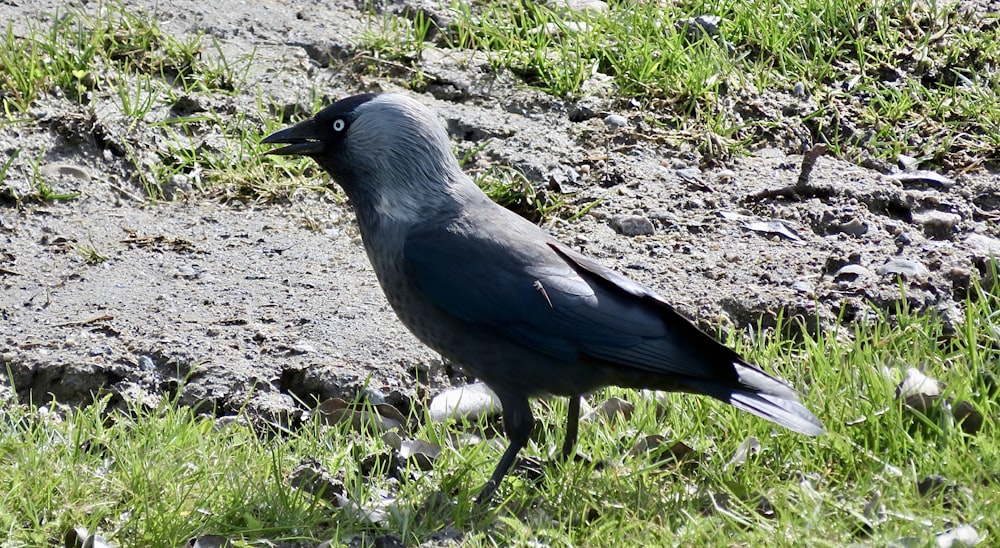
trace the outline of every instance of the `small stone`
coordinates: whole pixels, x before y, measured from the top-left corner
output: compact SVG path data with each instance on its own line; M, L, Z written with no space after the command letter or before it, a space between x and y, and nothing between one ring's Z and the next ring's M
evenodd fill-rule
M89 353L90 356L95 357L110 354L111 352L110 348L104 346L95 346L90 348Z
M450 419L463 419L471 421L477 420L482 416L499 414L502 409L502 405L498 397L484 383L476 383L450 389L434 397L431 402L429 408L430 419L434 422L443 422Z
M73 179L82 182L88 182L92 179L89 171L84 167L76 165L63 163L52 163L41 167L38 172L44 177L48 179Z
M813 287L807 282L803 280L796 280L791 284L791 288L797 292L809 295L813 293Z
M840 281L854 281L860 278L871 276L872 274L870 270L860 265L854 264L847 264L837 270L833 275L834 279Z
M189 176L182 174L174 174L163 184L161 188L164 198L168 200L172 200L182 194L191 192L194 189Z
M295 355L312 354L316 353L316 348L312 345L306 342L299 342L294 344L290 347L291 353Z
M143 355L138 358L138 364L140 368L145 371L154 371L156 367L154 361L152 357L148 355Z
M898 275L910 280L928 275L930 271L922 263L902 258L893 258L884 265L876 269L876 273L881 276L892 275Z
M582 415L581 420L590 421L599 418L609 419L616 416L620 416L626 421L630 419L635 408L634 404L626 400L612 396L589 412Z
M954 417L959 424L963 432L974 435L980 431L983 425L983 415L969 402L965 400L960 400L953 405L952 409L952 413Z
M806 90L803 82L800 81L795 83L792 89L792 95L798 98L806 98L807 96Z
M736 177L736 172L730 169L722 169L716 173L716 177L717 177L719 181L726 182L730 181Z
M578 104L571 107L568 112L568 117L571 122L578 123L591 119L597 114L593 109L585 105Z
M983 540L975 528L969 525L963 525L956 528L937 535L935 539L935 545L940 548L963 548L976 546Z
M940 396L941 392L941 388L940 384L937 380L927 376L917 369L912 367L907 370L904 380L896 387L896 397L903 399L916 395L933 397Z
M897 163L902 170L907 171L915 171L919 164L919 159L903 154L897 154Z
M722 18L718 16L708 15L700 15L702 16L691 17L679 20L675 23L675 27L680 31L685 33L685 37L691 41L696 41L702 38L703 36L714 37L719 35L719 26L722 22Z
M1000 240L992 237L981 234L971 234L964 239L964 242L969 248L975 258L980 260L989 259L993 257L1000 257Z
M683 179L688 180L696 180L700 179L701 175L701 171L698 167L694 166L690 166L675 171L676 174Z
M925 210L913 213L912 218L914 224L921 225L926 236L930 238L947 240L953 238L956 228L962 217L957 214L935 210Z
M650 235L654 234L654 227L651 221L646 217L639 215L616 215L611 219L610 226L618 233L627 236Z
M378 389L370 387L365 387L362 392L363 398L366 401L374 405L387 404L387 401L385 393Z
M616 114L610 114L604 118L604 122L608 127L617 128L624 127L627 123L627 119L623 116Z
M929 182L944 188L948 188L954 185L954 180L934 172L925 170L916 170L888 175L886 178L900 182L904 188L908 188L919 185L926 186Z
M836 222L832 223L828 226L828 233L842 233L857 237L862 236L868 232L868 225L859 219L857 218L853 218L845 223Z
M174 102L171 108L177 116L187 116L208 110L199 97L190 95L182 95Z

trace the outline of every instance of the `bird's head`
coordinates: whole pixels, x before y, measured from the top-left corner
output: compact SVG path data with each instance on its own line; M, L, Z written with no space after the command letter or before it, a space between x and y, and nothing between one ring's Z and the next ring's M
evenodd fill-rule
M400 221L419 222L428 210L454 200L470 182L460 169L452 152L449 139L439 119L427 108L405 95L391 94L366 94L345 98L323 109L312 118L267 136L262 142L287 145L270 151L269 154L307 156L312 158L340 184L361 214L365 208Z

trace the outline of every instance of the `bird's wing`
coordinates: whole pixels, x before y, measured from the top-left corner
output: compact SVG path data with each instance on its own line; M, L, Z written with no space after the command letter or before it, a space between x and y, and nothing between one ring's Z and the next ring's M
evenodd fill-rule
M667 336L646 340L626 350L610 347L599 340L583 343L588 353L600 357L625 356L629 366L651 371L679 375L678 383L686 389L711 396L797 432L813 436L822 434L825 430L822 422L800 403L797 393L783 381L767 374L745 360L729 348L697 328L677 312L660 296L649 289L558 243L549 243L550 247L576 269L583 279L599 285L607 293L624 292L659 312L659 320L666 326Z
M494 330L499 335L561 360L572 361L585 357L614 365L684 377L734 377L730 363L740 357L689 323L654 292L557 243L530 223L512 222L507 218L498 235L458 223L445 227L423 227L412 232L403 247L407 274L431 303L462 320Z

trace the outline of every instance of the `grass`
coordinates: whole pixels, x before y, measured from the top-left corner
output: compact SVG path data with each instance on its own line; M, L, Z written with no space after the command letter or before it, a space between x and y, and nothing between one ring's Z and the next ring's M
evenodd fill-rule
M996 419L1000 414L996 369L1000 348L996 334L1000 293L977 291L966 305L966 320L951 333L934 317L914 315L903 309L849 335L830 331L794 343L766 333L731 336L728 342L804 390L806 404L826 423L829 433L816 439L794 435L716 402L672 393L661 398L612 388L591 396L592 403L615 395L635 403L634 415L583 423L578 449L593 460L549 465L540 480L516 473L501 485L494 511L477 510L469 503L499 457L500 448L488 442L461 447L449 443L449 427L430 424L420 412L410 417L409 434L445 446L431 473L404 467L397 479L378 472L365 474L363 463L390 450L375 434L310 422L293 433L274 434L238 421L221 428L218 422L166 402L152 408L110 409L105 399L81 410L8 404L3 407L0 443L1 530L6 532L5 546L56 544L70 527L86 527L123 546L173 546L213 533L247 547L272 542L310 543L394 534L408 544L420 543L445 529L461 531L463 546L543 544L559 546L658 545L884 545L911 537L920 545L933 544L935 534L970 524L988 544L1000 534L1000 450ZM305 461L334 473L345 497L368 509L386 506L386 518L375 525L351 510L292 486L292 470ZM945 384L944 394L925 412L914 411L895 396L895 389L907 367L917 367ZM544 425L524 454L545 460L558 450L564 427L564 400L533 404ZM637 439L663 434L667 447L679 441L693 450L678 461L661 450L634 452ZM967 434L949 409L967 401L984 418L980 431ZM744 461L732 462L740 446L752 437L760 444ZM944 488L921 495L920 481L938 475Z
M223 194L257 196L258 189L268 196L285 192L281 187L260 186L262 180L277 180L285 169L281 166L266 174L254 172L270 160L255 160L239 180L248 182L246 187L232 187L233 160L253 150L256 157L260 121L253 128L245 118L225 116L211 111L194 117L182 115L164 119L154 115L155 109L194 98L244 93L255 52L251 51L235 59L227 57L216 38L197 35L178 40L161 31L154 17L135 11L119 2L106 2L94 10L71 8L30 23L25 36L16 35L10 22L0 37L0 80L3 84L0 102L7 124L28 125L35 123L27 114L41 97L64 97L86 113L102 102L110 102L116 108L104 111L98 131L123 137L118 144L133 165L135 176L152 202L163 197L162 187L170 176L180 173L192 175L205 184L198 189L221 188ZM216 150L202 146L198 138L210 130L219 130L226 145ZM155 151L163 163L150 163L135 152L150 142L163 145ZM14 158L9 159L0 174L7 175ZM120 132L114 129L115 117L123 124Z
M637 99L665 131L696 132L708 143L725 142L721 151L708 144L702 150L707 156L723 156L767 142L776 125L803 124L815 142L823 142L838 156L860 159L861 153L894 162L899 154L911 155L931 168L965 169L996 159L1000 136L1000 27L995 14L968 15L958 4L849 0L732 0L718 4L695 0L675 3L643 2L616 4L605 13L558 11L541 2L522 0L506 4L456 1L451 5L455 21L438 42L442 47L479 50L491 56L495 72L510 71L527 85L570 100L585 94L587 82L598 72L614 79L619 99ZM369 39L366 47L393 59L406 59L417 71L426 33L388 13L380 24L390 39ZM706 15L721 17L716 29L705 33L691 19ZM796 107L794 98L768 104L775 93L791 97L793 91L809 99ZM803 112L779 112L789 103Z

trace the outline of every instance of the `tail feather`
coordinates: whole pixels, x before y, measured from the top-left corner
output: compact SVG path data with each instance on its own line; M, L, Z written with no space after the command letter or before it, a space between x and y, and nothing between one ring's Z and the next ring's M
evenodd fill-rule
M747 392L731 392L725 401L740 409L754 414L769 421L799 433L811 436L817 436L825 433L825 428L821 421L805 408L801 403L766 394Z
M796 432L817 437L826 431L822 422L800 403L797 393L784 382L746 364L734 363L738 378L737 385L726 385L703 381L692 383L698 391Z

